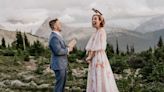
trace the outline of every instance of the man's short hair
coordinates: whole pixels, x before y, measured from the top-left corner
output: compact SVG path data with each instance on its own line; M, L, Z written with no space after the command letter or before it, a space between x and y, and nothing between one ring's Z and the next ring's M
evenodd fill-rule
M58 21L57 17L56 19L51 20L49 23L50 28L53 30L54 30L54 24Z

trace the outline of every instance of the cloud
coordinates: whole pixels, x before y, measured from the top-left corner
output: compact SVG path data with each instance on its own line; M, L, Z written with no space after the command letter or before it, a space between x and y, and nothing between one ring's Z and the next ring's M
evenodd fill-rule
M67 14L62 16L59 18L63 23L69 23L75 21L75 19L74 18Z
M21 8L27 9L32 8L32 9L36 8L34 9L39 8L44 8L52 10L58 9L61 10L66 9L64 8L72 6L76 7L87 6L85 5L93 1L89 0L80 0L82 1L78 0L71 0L67 1L63 0L41 0L43 1L37 0L13 0L15 1L11 0L0 0L1 4L0 2L0 8L12 8L23 9Z
M17 23L27 24L32 22L36 22L41 20L45 20L48 16L48 11L40 9L21 9L19 10L14 11L9 13L11 13L7 18L7 22L15 23L19 22Z
M1 18L4 18L4 20L0 22L0 24L4 26L5 28L9 30L14 31L18 29L22 31L30 32L32 30L36 30L38 26L39 27L49 15L48 14L48 10L42 9L16 9L18 10L10 9L6 9L5 13L1 14L1 15L5 16Z
M85 26L83 25L89 26L86 24L90 23L92 14L93 14L93 11L91 11L91 8L95 8L100 10L103 14L107 22L108 21L115 19L122 19L131 17L150 16L162 14L164 14L164 1L162 0L93 0L71 0L67 1L63 0L41 0L43 1L37 0L0 0L0 24L3 25L11 27L11 25L15 25L17 28L21 27L19 28L29 29L26 27L33 27L32 24L36 27L42 24L47 17L57 17L61 19L65 24L69 23L69 25L76 25L76 23L79 27L80 25Z

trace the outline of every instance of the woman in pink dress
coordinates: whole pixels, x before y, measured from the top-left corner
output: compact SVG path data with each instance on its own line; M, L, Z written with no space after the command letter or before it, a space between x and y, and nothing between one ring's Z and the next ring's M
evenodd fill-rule
M111 69L111 67L105 51L106 47L106 33L103 27L104 27L105 22L103 17L101 13L97 11L92 17L92 26L97 29L96 30L93 34L88 42L86 47L87 55L86 61L89 63L88 77L87 84L87 92L119 92L114 78L113 73Z

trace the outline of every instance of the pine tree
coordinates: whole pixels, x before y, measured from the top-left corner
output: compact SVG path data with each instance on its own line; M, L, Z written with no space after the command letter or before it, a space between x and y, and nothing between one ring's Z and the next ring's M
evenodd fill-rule
M131 52L132 54L135 53L134 45L132 45L131 48Z
M114 50L113 45L110 45L110 50L112 54L114 54Z
M127 54L131 53L129 51L129 45L127 45Z
M3 36L2 41L2 47L5 48L6 48L5 38Z
M119 50L118 39L116 39L116 54L119 54Z
M28 47L26 48L30 47L30 44L27 37L25 33L24 32L24 37L25 47Z
M112 45L108 43L107 42L107 46L106 51L110 53L114 54L114 50Z
M163 46L163 41L161 36L160 36L157 46L160 48Z
M153 51L151 47L152 46L150 46L148 51L152 52Z
M114 54L114 50L112 45L108 43L107 44L106 51L108 58L111 58Z
M8 44L8 48L10 48L10 44Z
M30 54L32 55L39 56L37 55L42 55L44 51L45 50L43 45L42 44L38 39L37 41L33 41L35 42L30 46Z
M22 49L22 51L24 47L23 46L23 38L21 32L17 32L16 35L16 48L18 49Z

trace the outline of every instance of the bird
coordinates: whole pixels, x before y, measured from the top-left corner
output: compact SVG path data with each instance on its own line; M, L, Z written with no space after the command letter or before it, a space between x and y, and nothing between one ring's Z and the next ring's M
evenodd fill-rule
M96 9L94 8L91 9L96 13L100 13L98 14L102 15L102 13Z

